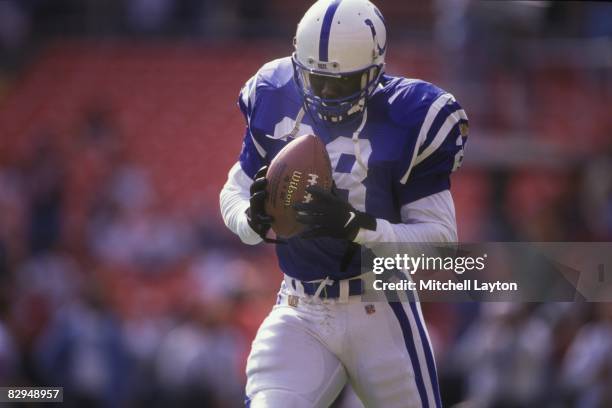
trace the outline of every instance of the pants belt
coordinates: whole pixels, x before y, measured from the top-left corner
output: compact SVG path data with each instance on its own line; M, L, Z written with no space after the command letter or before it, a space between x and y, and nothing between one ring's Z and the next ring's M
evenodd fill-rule
M359 277L340 281L335 281L330 285L325 286L320 293L319 297L325 299L335 299L341 297L341 287L346 284L348 284L348 296L355 296L363 294L363 281ZM310 282L302 281L291 278L289 280L291 285L294 290L298 290L298 284L303 287L304 294L314 296L320 284L320 281Z

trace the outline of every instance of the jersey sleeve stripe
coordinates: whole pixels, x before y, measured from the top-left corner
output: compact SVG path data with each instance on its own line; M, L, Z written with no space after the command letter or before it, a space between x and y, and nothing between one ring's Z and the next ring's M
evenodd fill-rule
M251 111L254 105L256 96L256 89L257 75L252 76L244 86L242 90L240 95L242 102L249 112Z
M454 102L455 100L452 94L446 93L439 96L431 105L427 113L420 129L413 153L412 159L407 171L400 180L402 184L406 183L415 164L420 147L424 144L428 133L435 119L442 108L450 102Z
M436 151L445 140L454 127L462 120L467 121L467 116L464 110L461 109L454 112L449 115L429 146L420 154L417 157L414 165L418 165L420 163Z
M240 93L240 102L247 125L247 137L250 137L257 151L262 158L266 156L266 151L256 139L253 135L250 128L251 116L256 98L257 74L256 74L248 80L243 87Z
M433 141L435 136L445 121L450 112L453 112L463 108L454 100L450 100L443 109L440 110L428 130L425 141L420 145L418 155L420 155Z

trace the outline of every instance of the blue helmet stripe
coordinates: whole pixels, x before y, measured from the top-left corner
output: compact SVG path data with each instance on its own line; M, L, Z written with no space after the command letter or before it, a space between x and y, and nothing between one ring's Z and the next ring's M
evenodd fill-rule
M328 61L329 43L329 39L334 15L339 5L342 0L333 0L327 9L323 21L320 35L319 52L319 60L326 62Z

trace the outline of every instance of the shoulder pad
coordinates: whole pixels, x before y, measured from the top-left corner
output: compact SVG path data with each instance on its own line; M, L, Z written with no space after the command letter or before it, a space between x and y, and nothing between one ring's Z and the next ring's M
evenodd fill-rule
M258 88L280 88L287 84L288 81L292 80L293 76L293 66L290 57L284 57L286 58L277 59L264 64L259 70L256 75L258 84Z
M395 78L389 82L385 88L387 94L389 107L389 115L392 120L399 125L410 126L423 121L428 109L431 105L444 91L436 86L428 82L416 79Z

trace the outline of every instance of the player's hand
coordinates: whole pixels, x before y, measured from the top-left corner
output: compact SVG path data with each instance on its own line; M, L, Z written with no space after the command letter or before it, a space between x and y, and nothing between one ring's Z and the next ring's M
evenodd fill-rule
M313 197L312 201L308 203L299 203L294 206L297 212L296 220L309 226L300 236L302 238L309 238L328 237L348 240L353 241L356 237L360 228L364 228L372 230L376 230L376 219L368 214L358 211L347 202L331 192L328 192L315 185L306 189Z
M246 212L248 224L261 238L265 240L267 234L271 227L272 217L266 214L265 209L266 188L267 184L266 174L268 167L264 166L259 169L254 178L254 182L250 185L250 205Z

